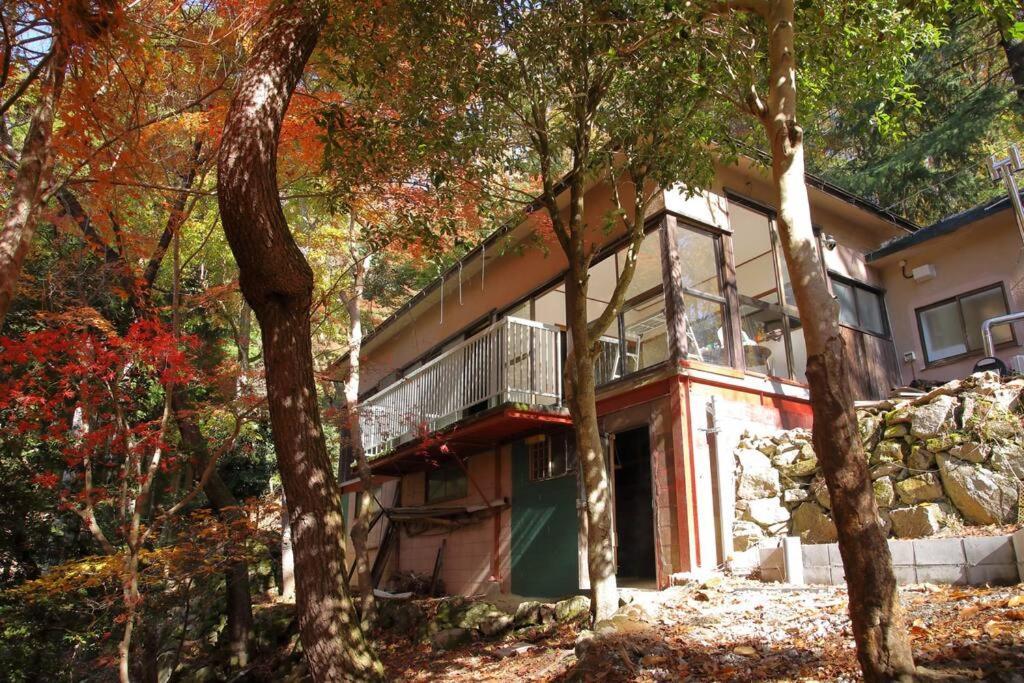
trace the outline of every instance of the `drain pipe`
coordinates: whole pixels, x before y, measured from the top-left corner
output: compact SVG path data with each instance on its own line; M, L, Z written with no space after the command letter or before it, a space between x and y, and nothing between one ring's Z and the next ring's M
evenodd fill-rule
M995 357L995 352L991 329L995 325L1009 323L1024 320L1024 312L1018 312L987 319L982 324L982 334L984 349L986 357Z

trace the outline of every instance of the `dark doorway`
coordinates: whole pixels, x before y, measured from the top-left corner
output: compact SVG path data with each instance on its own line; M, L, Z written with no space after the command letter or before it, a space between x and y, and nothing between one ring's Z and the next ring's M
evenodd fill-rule
M618 564L617 575L619 579L652 580L656 578L653 520L653 497L650 461L650 441L647 427L616 433L614 445L615 465L615 507L618 548L617 558Z

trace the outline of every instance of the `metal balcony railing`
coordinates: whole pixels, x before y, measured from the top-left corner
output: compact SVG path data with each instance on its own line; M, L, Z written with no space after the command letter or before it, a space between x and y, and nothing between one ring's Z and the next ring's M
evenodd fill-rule
M476 412L507 403L519 403L541 406L561 405L562 399L562 335L557 327L522 319L507 317L452 348L364 401L359 409L363 446L369 458L380 456L415 438L444 428Z

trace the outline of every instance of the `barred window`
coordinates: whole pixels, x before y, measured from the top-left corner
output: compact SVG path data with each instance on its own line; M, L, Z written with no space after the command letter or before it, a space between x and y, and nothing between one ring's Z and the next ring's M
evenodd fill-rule
M535 481L542 481L556 478L575 472L576 466L576 458L575 445L570 434L553 436L545 435L535 437L527 442L529 461L530 480Z

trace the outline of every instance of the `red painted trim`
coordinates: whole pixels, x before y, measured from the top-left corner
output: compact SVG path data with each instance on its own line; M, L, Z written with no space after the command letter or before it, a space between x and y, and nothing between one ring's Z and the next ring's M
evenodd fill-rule
M671 376L642 386L632 390L597 401L597 411L599 417L662 397L666 394Z

